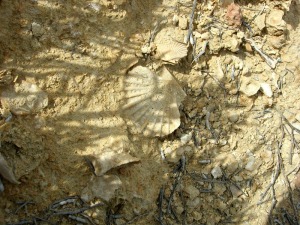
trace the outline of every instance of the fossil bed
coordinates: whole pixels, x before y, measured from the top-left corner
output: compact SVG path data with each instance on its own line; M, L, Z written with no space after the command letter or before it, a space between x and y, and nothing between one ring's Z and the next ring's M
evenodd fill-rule
M241 8L230 8L230 0L209 0L197 1L193 23L193 39L189 45L187 56L173 62L163 62L155 58L155 46L146 45L152 33L157 46L165 46L168 41L184 42L187 35L193 4L192 0L27 0L0 0L0 36L1 146L0 151L20 184L13 184L1 177L5 189L0 194L0 224L15 224L27 220L29 224L34 224L33 218L44 218L53 202L71 196L81 196L88 205L102 203L104 205L86 210L84 215L53 215L47 218L48 222L36 219L37 223L80 224L92 220L94 224L207 224L250 224L261 225L281 223L288 224L288 217L300 219L300 200L299 149L300 133L296 133L300 125L300 23L300 4L298 0L239 0L234 3ZM163 117L170 129L164 128L162 135L133 128L136 113L129 112L132 122L123 114L128 112L127 89L135 88L133 84L127 84L126 80L135 65L141 65L156 73L163 68L169 71L166 81L171 79L171 85L161 84L152 88L152 81L137 83L147 99L147 92L157 91L155 98L133 107L137 112L150 105L158 108L147 111L147 116L154 112L158 116L154 123L162 121L159 116ZM61 209L76 210L76 205L66 204ZM18 203L27 201L33 202L20 209ZM193 59L202 49L203 53L197 60ZM257 50L267 55L265 59ZM22 89L30 89L30 94Z

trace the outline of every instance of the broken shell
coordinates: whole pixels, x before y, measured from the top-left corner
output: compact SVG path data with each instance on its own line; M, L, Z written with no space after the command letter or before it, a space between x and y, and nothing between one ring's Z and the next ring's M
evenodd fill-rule
M2 176L4 178L10 182L14 184L20 184L20 182L16 179L14 174L11 168L8 164L4 157L3 157L1 153L0 154L0 173Z
M103 175L105 173L111 169L127 164L140 161L140 159L131 156L130 154L126 153L119 153L112 151L108 151L97 155L93 155L91 161L94 167L96 175L99 176Z
M268 83L261 83L261 89L264 94L268 97L272 97L273 95L273 93L271 87Z
M104 200L107 201L114 197L115 191L121 187L122 183L118 176L114 175L103 175L105 176L97 177L93 176L89 183L87 185L83 190L81 194L81 198L86 202L90 201L95 198L99 198Z
M129 71L129 72L125 79L125 88L126 103L123 108L123 116L133 123L137 133L142 133L146 136L164 136L169 134L179 127L180 121L179 105L186 95L185 93L175 79L165 67L157 74L145 67L138 66Z
M155 56L157 58L162 60L166 62L173 63L173 64L178 62L181 58L183 58L187 56L187 47L185 44L178 42L173 41L169 43L164 43L156 44L157 48L157 52Z
M247 77L243 77L241 81L241 85L240 90L242 92L248 96L252 96L256 94L259 91L260 87L260 82L253 79Z
M39 111L44 108L48 105L48 99L47 94L40 89L37 85L24 81L20 84L15 84L13 88L10 88L3 91L1 97L1 102L3 106L9 109L13 113L17 115L25 115L38 112Z

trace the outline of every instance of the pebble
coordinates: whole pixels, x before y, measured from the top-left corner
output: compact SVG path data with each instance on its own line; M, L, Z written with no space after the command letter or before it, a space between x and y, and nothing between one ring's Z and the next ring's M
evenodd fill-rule
M260 82L253 79L247 77L243 77L241 81L241 85L240 90L241 92L248 96L252 96L256 94L259 91L260 87Z
M286 37L283 35L279 35L281 36L270 36L269 39L270 44L275 48L278 49L282 48L285 45L286 41Z
M211 173L214 178L218 178L222 177L223 174L221 169L220 166L217 166L212 169Z
M260 15L255 18L254 22L258 28L259 30L263 30L265 28L266 24L265 25L266 18L266 14L262 14Z
M202 219L202 214L200 212L194 211L192 213L192 218L193 216L194 220L198 221Z
M245 167L245 169L249 171L253 171L256 167L256 165L255 161L256 161L254 156L250 156L247 163Z
M226 186L223 184L219 183L215 183L214 188L213 188L215 193L219 194L217 195L222 195L226 190Z
M228 117L229 121L233 123L236 123L239 119L239 114L235 113L231 113Z
M242 195L243 193L241 190L234 185L230 185L230 190L232 194L233 197L236 198Z
M200 192L197 188L192 185L189 185L184 188L184 192L186 192L189 196L191 199L195 199L198 195L199 197Z
M179 17L178 24L180 29L181 28L182 30L186 30L188 26L188 21L186 17Z
M189 208L193 208L197 207L200 203L201 201L199 197L197 197L193 200L191 199L187 201L187 205Z
M273 93L271 87L268 83L262 83L260 84L261 88L261 91L268 97L272 97L273 95Z
M277 9L273 9L267 17L266 22L268 29L269 34L274 35L282 35L286 29L286 23L283 19L284 13L284 11Z
M187 134L183 134L180 138L181 142L183 145L186 144L191 140L192 136L192 132L191 132Z
M173 17L172 22L174 26L177 26L179 22L179 19L178 15L175 14Z
M39 37L43 35L45 31L44 31L43 27L39 24L35 22L34 21L31 25L31 29L34 36Z

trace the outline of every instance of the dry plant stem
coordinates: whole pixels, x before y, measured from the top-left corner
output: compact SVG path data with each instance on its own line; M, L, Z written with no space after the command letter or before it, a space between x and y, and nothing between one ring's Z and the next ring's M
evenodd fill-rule
M164 193L164 189L163 186L160 190L158 200L158 205L159 211L158 222L161 224L163 224L163 208L162 210L163 202Z
M191 37L193 34L192 35L193 29L193 23L195 10L196 8L197 0L194 0L193 2L192 11L190 16L189 27L188 33L185 39L185 43L188 43L189 42Z
M292 192L293 192L289 181L287 175L286 175L284 166L281 167L283 168L281 168L283 176L285 180L285 182L288 188L288 194L289 200L293 210L294 218L296 218L296 221L299 221L299 218L297 210L295 206L293 197ZM280 143L279 145L278 143L278 149L282 148L281 147ZM299 222L296 222L297 225L299 225Z
M70 215L67 217L69 218L80 223L87 224L88 224L88 221L85 219L81 217Z
M281 158L280 153L278 148L277 150L277 159L276 168L273 176L272 176L270 184L268 185L266 189L261 195L261 197L258 203L256 204L258 205L262 204L264 202L264 198L265 198L267 194L270 189L270 188L274 187L275 183L279 176L282 163L281 160Z
M249 38L245 38L246 41L253 47L255 51L257 51L266 62L272 69L276 69L275 68L278 62L278 60L275 60L270 57L263 52L262 51L256 44L253 40Z
M284 135L284 130L290 135L292 144L290 149L289 156L289 164L292 164L292 157L294 150L295 146L298 150L299 148L299 146L294 136L294 131L295 131L300 134L300 130L293 126L281 112L277 110L279 113L281 117L282 131ZM291 130L291 134L283 123L283 119L290 128Z
M216 142L218 142L218 138L219 139L214 130L211 126L209 121L210 117L210 113L212 112L208 111L207 111L205 119L205 123L207 128L211 133Z
M27 201L23 202L17 202L18 205L20 205L16 210L14 213L17 214L19 210L21 210L23 207L25 209L25 213L28 214L27 207L27 205L32 204L36 204L32 201Z
M205 53L208 42L209 41L205 41L201 50L198 54L198 55L195 56L191 64L194 62L197 62L200 57Z

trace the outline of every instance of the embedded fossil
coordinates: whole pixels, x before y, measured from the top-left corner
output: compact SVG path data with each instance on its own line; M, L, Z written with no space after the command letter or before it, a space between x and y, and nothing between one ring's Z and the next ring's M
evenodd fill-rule
M123 115L134 125L136 133L142 133L146 136L164 136L173 132L180 124L180 115L178 107L185 97L185 93L170 72L164 67L156 74L146 67L138 66L128 72L128 74L125 79L125 90L126 102L123 108Z

